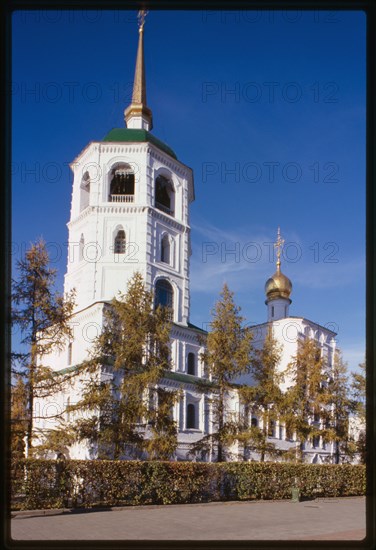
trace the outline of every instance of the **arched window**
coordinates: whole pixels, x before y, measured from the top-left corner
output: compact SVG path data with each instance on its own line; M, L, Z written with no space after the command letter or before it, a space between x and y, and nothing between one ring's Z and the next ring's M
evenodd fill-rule
M251 426L253 427L257 427L258 425L258 421L256 417L252 417L251 422Z
M125 252L126 246L126 242L125 231L121 229L117 232L114 242L114 253L117 254L124 254Z
M187 407L186 424L186 428L189 429L196 429L196 409L194 404L188 404Z
M109 201L114 202L134 202L135 176L132 170L128 165L124 164L118 164L111 172L111 179L110 188Z
M80 238L79 245L79 261L82 261L84 256L84 250L85 242L83 234L82 233Z
M80 212L84 210L88 205L89 207L90 191L90 177L88 172L86 171L82 179L80 187Z
M170 308L172 313L173 305L173 289L171 285L167 280L163 279L159 279L156 284L155 291L155 307L161 306Z
M170 242L169 237L166 233L162 238L161 243L161 261L165 263L170 264L170 251L171 253L170 246Z
M196 370L195 365L196 361L195 360L195 354L191 352L189 352L187 358L187 374L194 375L196 374Z
M164 176L161 175L156 178L155 185L155 207L172 216L174 215L174 189L171 181Z

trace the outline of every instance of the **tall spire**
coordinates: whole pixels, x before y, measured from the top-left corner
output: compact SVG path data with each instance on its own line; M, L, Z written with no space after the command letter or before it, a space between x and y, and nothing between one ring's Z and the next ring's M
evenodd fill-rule
M140 10L138 13L139 39L133 88L132 101L130 105L124 110L124 116L127 128L151 130L152 128L152 111L147 107L146 100L146 83L143 42L145 18L148 12L145 10Z

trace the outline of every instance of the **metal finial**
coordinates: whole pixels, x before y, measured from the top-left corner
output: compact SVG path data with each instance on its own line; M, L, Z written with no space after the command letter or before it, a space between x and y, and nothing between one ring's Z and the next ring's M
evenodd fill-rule
M144 26L145 19L148 13L148 10L139 10L137 18L138 18L138 21L139 31L142 31Z
M278 227L277 236L277 240L274 246L276 248L277 260L277 267L278 271L280 269L281 261L280 262L281 252L282 248L285 241L281 238L280 231L280 227Z

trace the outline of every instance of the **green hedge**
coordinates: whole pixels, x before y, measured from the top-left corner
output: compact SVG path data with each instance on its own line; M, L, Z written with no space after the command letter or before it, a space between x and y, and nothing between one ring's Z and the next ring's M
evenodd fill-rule
M291 498L291 487L298 486L302 497L321 497L356 496L365 494L365 467L361 465L321 465L278 463L209 463L175 462L55 460L42 460L24 459L12 464L12 505L14 509L40 509L70 507L85 507L154 504L198 503L212 501Z

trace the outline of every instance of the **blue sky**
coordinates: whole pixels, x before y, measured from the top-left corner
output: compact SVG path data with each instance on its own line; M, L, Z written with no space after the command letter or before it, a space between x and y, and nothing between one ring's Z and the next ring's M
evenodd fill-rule
M364 358L365 340L365 15L361 12L187 12L149 12L145 26L145 49L148 103L153 112L154 134L173 148L179 159L194 170L196 199L191 208L192 245L191 270L191 322L204 327L224 282L228 283L248 323L265 322L264 283L276 268L271 252L278 225L286 242L282 270L293 282L291 315L302 316L338 331L338 342L351 369ZM112 127L124 127L123 111L130 101L137 43L136 12L70 11L15 12L13 30L13 137L13 254L16 259L29 244L41 235L49 244L52 261L57 268L60 290L66 266L67 222L69 218L72 180L68 165L91 140L101 140Z

